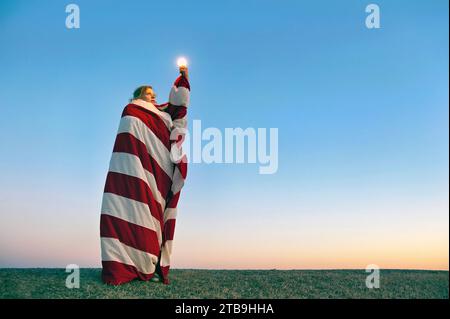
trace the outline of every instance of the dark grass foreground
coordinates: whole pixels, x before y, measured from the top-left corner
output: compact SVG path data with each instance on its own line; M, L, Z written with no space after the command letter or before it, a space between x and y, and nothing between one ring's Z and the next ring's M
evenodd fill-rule
M0 269L0 298L264 298L419 298L449 298L449 271L380 270L380 289L368 289L365 284L367 273L363 270L216 270L172 269L170 275L171 285L165 285L160 283L136 281L119 286L111 286L103 284L100 277L101 269L84 268L80 269L80 289L67 289L65 283L67 274L64 269L50 268L41 269Z

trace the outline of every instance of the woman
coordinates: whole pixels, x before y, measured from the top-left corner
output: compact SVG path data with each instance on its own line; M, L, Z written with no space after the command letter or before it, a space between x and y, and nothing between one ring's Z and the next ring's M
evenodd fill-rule
M169 102L161 105L156 105L154 92L151 86L142 86L136 89L129 104L124 108L114 146L104 190L101 213L100 228L102 259L102 278L105 283L116 285L125 283L134 279L160 281L169 285L168 273L169 272L178 201L187 174L187 160L181 148L187 126L187 107L189 103L190 87L187 67L180 67L180 75L176 80L170 91Z

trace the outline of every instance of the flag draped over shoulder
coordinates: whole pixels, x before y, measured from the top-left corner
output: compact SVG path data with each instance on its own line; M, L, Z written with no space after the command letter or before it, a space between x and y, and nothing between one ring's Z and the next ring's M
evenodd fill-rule
M139 99L133 100L124 108L113 149L103 195L100 222L100 229L102 260L102 278L105 283L119 285L135 279L148 280L157 272L162 278L164 284L170 284L168 278L179 196L187 174L187 161L182 149L182 144L187 127L187 107L189 103L190 87L188 80L181 75L175 82L171 90L168 104L158 105Z

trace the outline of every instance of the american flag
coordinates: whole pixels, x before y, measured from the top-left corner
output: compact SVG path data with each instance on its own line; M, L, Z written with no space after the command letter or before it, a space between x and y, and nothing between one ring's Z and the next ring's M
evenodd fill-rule
M169 284L169 272L177 212L177 205L187 172L187 159L181 148L187 127L187 110L190 94L190 86L187 78L179 75L171 89L168 103L158 105L139 99L132 100L123 111L111 158L103 195L100 222L100 229L102 260L102 280L107 284L118 285L135 279L149 280L157 273L161 277L164 284Z

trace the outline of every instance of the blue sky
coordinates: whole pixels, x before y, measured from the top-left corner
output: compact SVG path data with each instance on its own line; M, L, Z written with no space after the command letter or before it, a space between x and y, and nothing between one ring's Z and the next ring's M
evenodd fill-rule
M181 54L189 59L192 91L189 120L200 119L203 127L279 128L279 168L275 175L259 175L256 164L191 164L179 206L173 267L258 268L357 268L373 263L396 268L448 268L448 115L448 1L376 1L381 10L381 29L371 31L365 27L367 1L206 1L184 2L131 1L113 3L109 1L74 1L81 10L81 29L66 29L65 1L2 1L0 8L0 91L2 115L0 119L1 169L0 197L0 266L61 266L72 263L88 266L99 266L98 226L102 191L121 111L136 87L147 82L155 87L159 101L164 103L177 72L174 60ZM362 248L372 247L373 255Z

